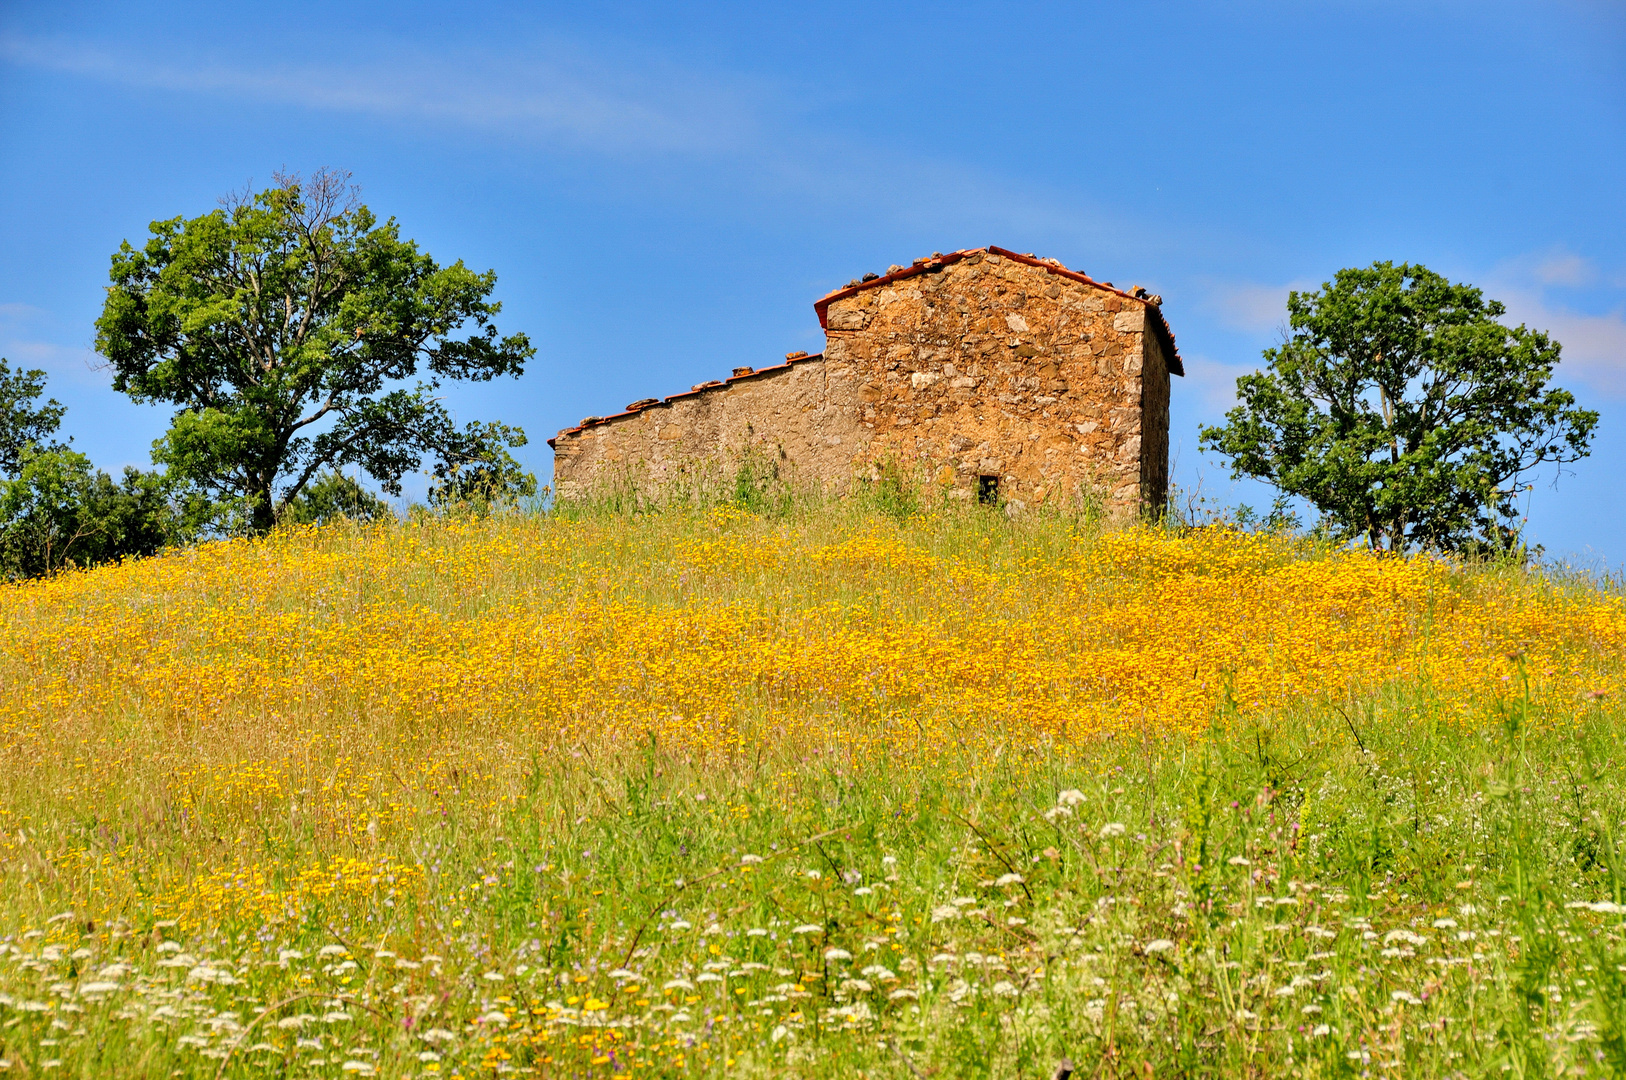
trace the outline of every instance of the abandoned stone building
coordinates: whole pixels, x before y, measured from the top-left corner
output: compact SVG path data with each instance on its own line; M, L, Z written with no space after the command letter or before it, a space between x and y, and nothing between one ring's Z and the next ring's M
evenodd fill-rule
M731 378L696 385L687 392L635 402L616 415L588 418L548 441L555 451L554 490L561 499L584 497L617 485L654 498L730 478L746 461L765 463L788 485L839 493L891 463L956 497L1024 506L1093 502L1120 516L1163 506L1167 491L1170 376L1184 373L1158 297L1140 288L1120 289L1050 260L990 247L932 256L851 282L813 305L827 337L822 354L793 353L775 367L735 369Z

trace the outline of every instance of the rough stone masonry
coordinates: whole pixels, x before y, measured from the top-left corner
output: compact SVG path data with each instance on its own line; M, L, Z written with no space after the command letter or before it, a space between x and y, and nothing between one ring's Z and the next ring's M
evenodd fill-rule
M763 369L737 368L730 379L696 385L687 393L636 402L617 415L589 418L555 437L554 491L564 500L621 488L654 499L729 480L746 461L764 465L789 485L839 494L891 464L960 498L1000 502L1013 507L1095 503L1117 517L1163 507L1167 492L1170 375L1184 372L1157 296L1100 282L1051 260L991 247L935 255L853 282L814 303L827 340L822 355L791 354L783 364Z

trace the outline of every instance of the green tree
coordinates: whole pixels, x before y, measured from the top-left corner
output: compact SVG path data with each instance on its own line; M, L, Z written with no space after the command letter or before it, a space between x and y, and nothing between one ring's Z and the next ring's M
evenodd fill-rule
M443 380L484 380L520 373L534 350L523 333L500 338L492 321L501 305L490 301L495 272L475 273L459 261L443 268L401 235L393 218L380 224L348 183L348 175L324 169L308 179L279 175L270 189L225 200L222 208L200 217L155 222L142 250L125 243L112 258L111 287L98 325L97 348L113 365L115 387L138 401L167 402L177 406L169 431L155 446L154 459L174 474L224 498L247 500L255 529L266 530L319 475L356 465L390 494L400 494L402 477L432 459L449 465L491 454L493 429L457 427L435 393ZM522 432L498 426L495 435L519 446ZM425 380L408 386L423 367ZM474 332L454 337L468 323Z
M22 452L31 445L42 447L58 448L50 439L59 427L65 408L53 398L40 405L37 400L44 394L46 376L43 370L13 370L4 358L0 358L0 477L14 477L22 469Z
M1572 393L1547 386L1560 357L1560 345L1544 333L1501 323L1504 305L1419 266L1379 262L1366 269L1344 269L1318 291L1289 294L1290 331L1281 346L1264 351L1268 369L1237 379L1239 405L1227 414L1225 425L1201 429L1201 445L1230 459L1234 477L1254 477L1313 504L1332 533L1348 538L1364 537L1373 548L1502 549L1515 541L1519 479L1538 466L1567 464L1585 457L1599 414L1577 407Z
M431 505L442 506L473 505L479 507L510 504L536 494L537 484L535 476L525 471L504 447L526 444L523 432L505 425L473 423L469 426L468 443L448 460L436 466L428 495Z
M167 546L189 540L217 522L218 505L200 493L187 490L161 474L126 468L120 481L93 467L87 456L65 448L41 449L31 445L23 449L16 477L0 481L0 578L43 577L68 566L89 566L130 557L153 555Z
M380 520L392 516L390 506L352 478L337 472L329 472L318 477L286 505L280 520L293 524L320 524L341 519L360 521Z

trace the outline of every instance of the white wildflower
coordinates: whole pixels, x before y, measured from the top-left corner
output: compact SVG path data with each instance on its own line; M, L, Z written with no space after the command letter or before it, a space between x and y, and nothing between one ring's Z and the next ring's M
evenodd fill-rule
M1014 884L1022 884L1025 880L1022 875L1013 872L1005 874L995 880L994 884L999 887L1002 887Z
M1251 861L1244 856L1239 855L1230 857L1227 861L1229 865L1244 867L1251 866Z
M1124 835L1126 831L1126 827L1123 823L1112 822L1104 825L1101 829L1099 835L1103 838L1109 838L1118 837Z
M762 863L764 861L764 857L754 854L748 853L742 855L740 861L742 865L750 865Z
M1067 789L1058 793L1057 804L1061 806L1074 806L1086 802L1086 796L1078 789Z
M798 935L823 933L824 927L814 924L804 924L794 927L791 931L792 934Z
M1154 939L1146 944L1143 951L1148 954L1154 954L1168 951L1172 951L1175 947L1174 943L1168 939Z
M825 961L850 961L852 957L851 953L846 950L838 948L830 948L823 953Z

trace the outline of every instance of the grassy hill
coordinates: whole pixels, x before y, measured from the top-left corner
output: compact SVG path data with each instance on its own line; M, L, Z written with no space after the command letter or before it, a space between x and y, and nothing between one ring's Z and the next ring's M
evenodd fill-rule
M1626 1070L1621 711L1626 602L1588 584L1514 570L1345 553L1229 530L1100 532L1072 522L967 512L896 518L850 508L764 517L729 509L650 516L518 516L303 529L0 590L0 1061L24 1075L469 1077L495 1075L1049 1076L1064 1057L1090 1076L1602 1075Z

